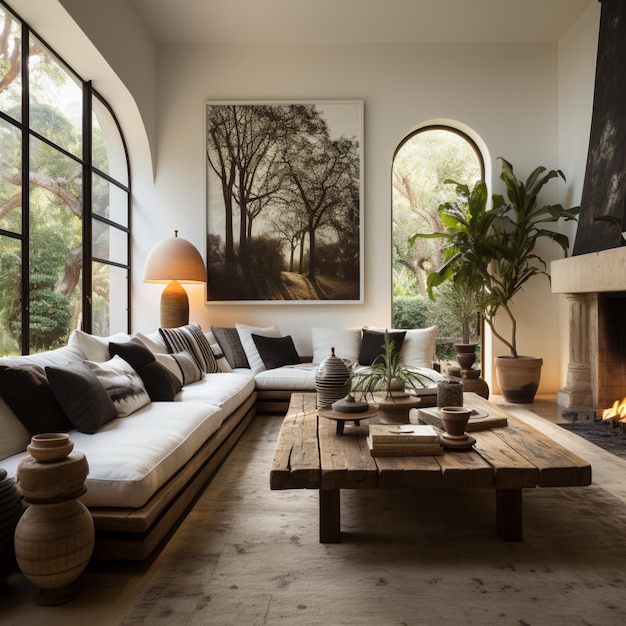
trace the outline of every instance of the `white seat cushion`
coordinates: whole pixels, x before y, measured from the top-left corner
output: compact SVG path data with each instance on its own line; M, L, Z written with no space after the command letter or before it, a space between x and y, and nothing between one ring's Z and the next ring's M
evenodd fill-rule
M255 377L256 387L261 390L278 390L295 391L306 390L315 391L315 372L318 366L311 363L304 363L306 364L291 365L264 371L257 373Z
M71 430L70 437L74 444L74 450L84 453L89 464L89 473L86 481L87 491L81 498L85 505L93 507L124 507L137 508L143 506L158 489L182 467L221 425L223 414L219 407L189 402L182 403L154 402L144 407L127 417L115 419L105 425L94 436ZM24 453L4 459L2 463L9 476L15 476L19 461L28 454Z
M184 386L175 398L175 402L191 402L199 404L216 405L221 406L225 416L229 415L250 396L255 387L253 378L247 374L231 372L232 373L220 373L208 374L200 381Z

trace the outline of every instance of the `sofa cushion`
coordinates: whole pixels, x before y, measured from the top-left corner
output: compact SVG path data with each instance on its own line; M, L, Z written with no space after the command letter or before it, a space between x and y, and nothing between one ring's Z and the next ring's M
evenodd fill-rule
M102 426L116 417L116 410L112 400L103 385L95 374L87 365L80 361L76 361L63 366L47 366L46 373L56 399L75 428L82 433L93 434Z
M118 343L110 342L109 349L111 355L118 355L128 362L140 376L151 401L172 401L181 388L183 383L167 367L156 361L154 354L137 338L131 338L128 342Z
M94 507L141 508L175 473L181 469L207 440L221 426L223 414L219 407L191 402L177 403L154 402L143 407L128 417L114 419L103 426L95 436L73 431L71 437L75 449L85 454L89 463L89 473L85 482L87 490L80 500L87 506ZM26 454L22 453L3 460L3 464L9 476L15 476L17 465Z
M169 353L176 353L184 350L189 352L193 356L201 370L207 373L214 373L218 371L218 366L208 341L201 328L198 324L189 324L176 328L160 328L159 330L166 344Z
M119 356L116 355L106 362L100 363L89 361L84 361L101 382L113 402L118 417L126 417L151 401L140 377L135 371L132 366Z
M361 328L335 328L311 327L313 358L313 363L319 364L331 355L331 348L335 347L335 355L340 358L345 359L351 363L357 363L361 341Z
M140 340L153 354L163 353L167 354L168 350L167 346L160 332L158 330L150 334L146 334L139 332L134 333L133 337Z
M6 403L0 393L0 460L25 450L32 437L26 428ZM0 462L1 467L3 462Z
M400 362L405 365L412 367L431 369L435 360L436 326L432 326L424 329L390 329L390 333L405 330L406 333L400 354ZM384 328L369 328L369 330L376 330L384 332Z
M276 326L264 327L256 327L237 323L236 328L246 355L252 373L255 374L266 369L252 337L252 333L266 337L281 337L280 331Z
M212 343L211 348L214 354L218 367L219 372L225 373L232 372L233 370L225 356L223 352L219 343Z
M212 326L211 328L214 335L223 352L226 359L232 368L249 368L250 366L238 332L236 328Z
M57 401L44 371L41 366L24 364L19 366L11 367L4 365L0 365L0 393L6 402L31 435L48 432L67 432L73 428L63 409Z
M314 392L316 390L315 377L315 373L317 369L317 365L310 363L303 363L296 365L285 366L275 369L267 370L257 373L254 377L257 389L261 390L286 391L310 391Z
M291 336L279 337L266 337L252 333L251 336L254 342L266 369L275 369L287 365L300 364L301 360L297 352Z
M81 359L99 362L103 362L108 360L112 357L109 352L109 341L120 342L129 340L130 336L125 333L118 333L109 337L101 337L93 335L77 329L72 332L68 340L68 346L79 349L82 356Z
M216 405L222 408L224 418L228 416L254 392L255 388L254 379L248 374L231 372L207 375L200 381L183 387L176 397L176 402L180 401L184 403L191 402L198 404Z
M376 359L386 354L385 343L385 332L363 329L358 361L359 365L372 365ZM393 343L393 352L396 353L400 352L406 335L406 331L390 331L388 334L389 343Z
M181 351L173 354L171 356L177 364L181 373L183 386L197 382L203 379L204 373L199 366L197 362L189 352L185 351Z

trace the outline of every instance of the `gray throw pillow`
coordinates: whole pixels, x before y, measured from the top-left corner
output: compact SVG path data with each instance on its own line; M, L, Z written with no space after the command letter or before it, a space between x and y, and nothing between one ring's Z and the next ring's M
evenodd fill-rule
M46 366L46 374L54 396L63 409L69 420L78 431L92 435L102 426L116 417L116 409L106 390L95 374L83 362L72 362L65 366Z
M171 355L177 363L181 371L183 380L183 386L203 379L204 374L198 365L196 361L188 351L181 351Z
M223 353L231 368L249 368L250 366L238 332L236 328L211 326L211 329L223 352Z

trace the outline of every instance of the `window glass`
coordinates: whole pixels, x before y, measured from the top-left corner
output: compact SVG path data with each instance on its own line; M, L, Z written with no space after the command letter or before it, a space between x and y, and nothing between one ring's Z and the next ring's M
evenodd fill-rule
M22 171L21 135L18 128L0 119L0 229L16 233L22 233Z
M128 269L97 262L92 262L93 302L93 334L104 336L128 331Z
M37 38L31 36L31 53L29 59L30 87L30 128L70 153L80 156L82 152L82 85L52 53L39 42Z
M20 239L0 235L0 355L16 355L21 354L22 318L21 278L22 268L22 245Z
M437 325L437 356L440 361L453 360L455 356L454 343L460 343L469 331L467 342L477 342L480 328L475 298L452 288L447 284L439 288L435 302L428 297L426 279L429 271L440 267L444 262L440 239L418 238L413 245L409 245L409 237L416 232L430 233L445 230L437 211L439 204L455 199L455 185L445 182L451 180L472 186L483 177L483 161L478 149L468 136L450 127L427 127L408 136L399 146L394 157L392 173L393 326L399 328L416 328Z
M93 213L116 223L124 227L128 227L128 192L98 175L94 174L92 178L93 182L92 187L93 198L92 202L93 206Z
M30 155L31 167L30 177L32 181L29 197L30 234L29 238L30 250L29 268L30 280L30 350L37 351L58 347L66 342L72 329L76 327L82 314L81 293L81 273L83 260L82 237L82 167L72 159L38 139L32 138Z
M7 10L0 6L0 110L18 121L22 119L21 106L21 95L22 91L21 70L22 57L21 52L21 25Z
M92 224L93 244L93 256L100 260L107 260L119 264L127 264L128 237L126 232L95 219Z
M92 132L92 158L94 167L125 185L128 185L128 172L126 155L123 141L116 123L109 110L98 98L93 98Z

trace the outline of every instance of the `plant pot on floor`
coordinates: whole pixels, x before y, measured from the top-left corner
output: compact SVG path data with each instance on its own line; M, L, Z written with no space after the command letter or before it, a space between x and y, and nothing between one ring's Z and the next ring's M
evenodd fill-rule
M516 403L532 403L539 385L543 361L541 358L521 356L516 358L510 357L495 357L496 378L502 394L506 401Z

